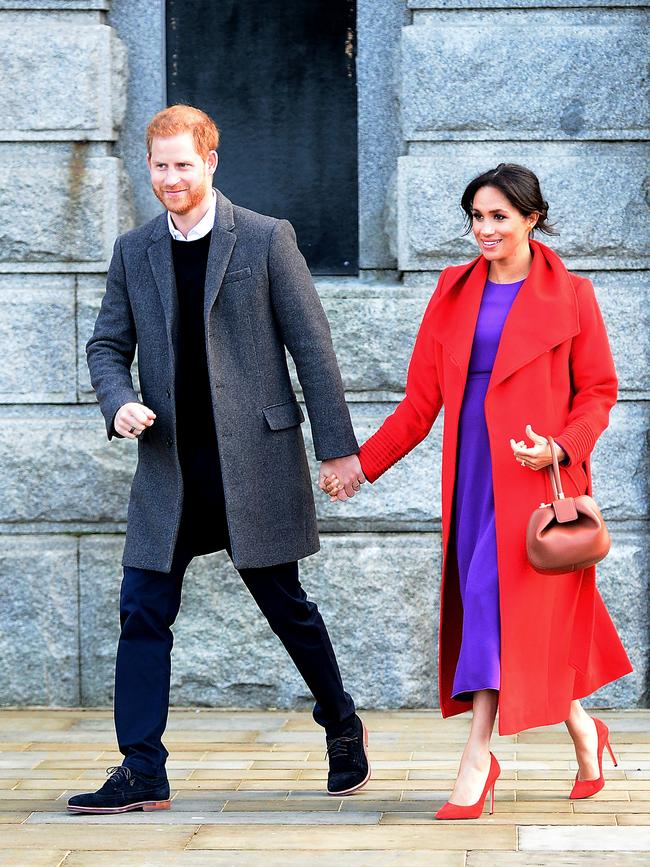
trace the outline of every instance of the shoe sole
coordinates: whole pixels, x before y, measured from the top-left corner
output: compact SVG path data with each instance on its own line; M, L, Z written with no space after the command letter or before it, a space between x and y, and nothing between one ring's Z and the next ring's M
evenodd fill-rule
M352 787L348 789L340 791L331 791L327 788L327 794L334 797L337 796L346 796L354 793L366 785L371 778L371 767L368 755L368 730L362 720L363 734L363 744L364 752L368 765L368 773L364 780Z
M111 807L86 807L67 804L68 811L76 813L97 814L114 814L137 810L141 810L145 812L171 809L171 800L164 800L160 801L148 801L138 802L121 807L109 808Z

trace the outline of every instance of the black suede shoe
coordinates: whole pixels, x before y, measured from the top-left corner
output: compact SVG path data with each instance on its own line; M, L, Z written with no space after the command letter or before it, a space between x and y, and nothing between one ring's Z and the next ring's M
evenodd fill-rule
M97 792L76 795L70 798L67 805L69 811L81 813L102 814L120 813L135 810L151 811L171 808L169 783L166 777L146 777L135 772L126 766L108 767L107 772L111 776Z
M335 736L327 736L326 740L329 763L329 769L327 791L329 795L348 795L362 788L369 781L371 774L371 770L367 755L368 735L367 729L361 719L356 714L349 726Z

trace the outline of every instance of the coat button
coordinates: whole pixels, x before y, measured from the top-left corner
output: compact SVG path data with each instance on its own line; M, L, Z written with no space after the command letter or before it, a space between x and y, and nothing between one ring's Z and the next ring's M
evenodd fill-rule
M168 388L166 390L167 397L170 398L171 398L171 390L172 389Z
M168 447L172 447L174 442L172 438L170 437L168 437L166 442L167 442Z

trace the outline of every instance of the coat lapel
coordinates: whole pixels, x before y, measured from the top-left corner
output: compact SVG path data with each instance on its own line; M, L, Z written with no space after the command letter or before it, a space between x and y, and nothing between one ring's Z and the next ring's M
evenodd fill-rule
M533 259L530 272L513 303L503 329L489 385L489 391L513 373L546 351L580 333L577 300L569 274L561 260L551 249L537 241L530 241ZM488 270L487 260L481 255L465 265L454 269L434 308L432 328L434 336L445 348L452 360L459 366L464 380L468 369L475 329Z
M580 331L577 298L568 271L558 256L551 249L536 241L531 241L533 260L529 274L514 300L503 329L488 389L493 388L513 373L545 352L575 336Z
M233 207L231 202L220 191L216 190L217 199L215 223L212 234L209 250L205 284L204 313L206 332L210 314L218 295L236 240L234 229Z
M236 240L232 203L219 190L215 190L217 198L215 221L210 242L205 284L204 314L206 325L212 308L218 295ZM178 314L178 303L173 266L171 238L167 222L167 214L163 213L155 221L151 236L152 241L147 251L151 268L160 296L165 316L168 341L172 349L176 337Z
M466 265L455 268L449 283L444 289L434 309L433 328L434 337L444 346L448 354L461 370L464 377L468 368L475 328L488 269L487 263L483 256L479 256Z
M178 305L172 256L171 237L167 223L167 216L164 212L155 222L151 237L153 242L148 248L147 253L153 275L160 295L165 317L168 342L171 352L173 348L178 316Z

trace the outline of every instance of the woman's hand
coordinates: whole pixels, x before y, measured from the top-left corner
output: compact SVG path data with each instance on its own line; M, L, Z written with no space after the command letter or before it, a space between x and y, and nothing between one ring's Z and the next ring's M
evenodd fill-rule
M359 490L366 480L357 453L345 457L327 460L321 463L319 478L319 487L329 496L331 501L351 499Z
M549 466L552 462L552 457L549 444L546 438L534 432L530 424L526 425L526 435L535 444L531 447L527 447L524 441L515 442L515 439L510 439L510 444L513 451L514 458L523 466L535 470L539 470ZM566 457L565 453L561 447L556 443L555 448L559 463L562 462Z

